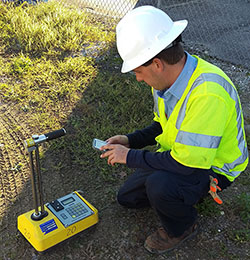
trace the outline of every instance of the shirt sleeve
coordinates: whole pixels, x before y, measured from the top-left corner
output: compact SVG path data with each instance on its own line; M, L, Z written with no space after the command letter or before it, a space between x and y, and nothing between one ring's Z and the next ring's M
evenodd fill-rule
M154 121L151 125L141 130L136 130L136 131L132 133L127 135L129 142L130 148L139 149L144 147L148 145L154 145L156 144L155 137L162 133L162 129L160 123Z
M127 166L130 168L141 168L147 170L163 170L181 174L188 175L194 172L195 168L185 166L179 163L170 155L170 151L162 152L152 152L145 150L140 150L130 149L127 158Z

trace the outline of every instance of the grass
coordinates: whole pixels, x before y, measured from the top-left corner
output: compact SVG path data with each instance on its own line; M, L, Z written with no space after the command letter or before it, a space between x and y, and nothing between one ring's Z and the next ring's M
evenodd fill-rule
M239 214L241 218L244 223L250 223L250 194L245 192L244 192L240 194L237 199L237 206L235 207L235 211Z
M97 42L112 42L113 38L110 32L101 21L97 21L93 15L88 15L73 7L66 7L57 2L52 2L46 3L42 3L38 5L29 5L25 2L20 6L15 8L11 8L2 4L0 13L1 21L0 25L2 30L1 40L9 50L14 51L12 50L27 52L40 57L43 56L49 56L53 57L66 55L69 53L81 51L84 44L87 44L91 46Z
M6 101L15 102L25 112L31 114L31 118L30 123L37 125L43 129L58 127L62 121L66 119L70 111L69 107L73 107L76 102L80 99L87 85L96 77L98 70L96 66L94 57L86 56L81 54L84 49L89 50L94 47L98 47L102 41L101 48L94 50L100 55L108 50L114 40L114 31L106 25L91 16L77 10L72 7L65 7L56 2L48 2L50 3L36 5L32 6L25 3L18 7L14 7L10 5L0 4L0 26L1 30L0 39L1 52L0 61L0 75L2 79L0 83L1 98Z
M126 133L147 125L152 120L152 101L150 89L143 87L135 81L133 75L122 75L116 70L122 65L113 46L115 38L113 27L102 22L98 17L78 11L73 7L66 7L54 1L33 6L24 4L18 7L0 3L0 23L2 30L0 37L0 99L7 104L14 104L17 112L23 114L26 120L26 125L33 129L34 133L40 133L65 127L68 133L66 137L51 143L51 148L47 144L40 150L44 155L46 149L50 149L60 157L62 151L69 158L71 167L84 167L93 173L97 170L90 165L95 165L103 181L113 182L117 179L114 174L121 169L117 167L110 168L104 160L100 160L98 154L92 148L92 139L96 137L101 139L105 139L116 133ZM58 161L55 165L50 166L59 175L61 170L67 168L66 164ZM134 101L134 97L140 97L140 104ZM50 168L44 164L42 169L46 172ZM77 181L73 185L78 185ZM47 157L43 155L43 159Z
M151 119L152 98L149 88L144 88L134 80L132 75L120 75L115 68L120 67L121 61L117 57L116 50L112 48L114 41L114 30L109 24L105 24L97 18L79 11L72 7L66 7L56 2L50 2L33 6L24 4L18 7L0 4L1 10L0 22L3 32L0 36L1 47L0 64L0 98L6 102L14 104L20 112L26 116L28 125L39 133L65 127L68 132L66 138L52 143L52 149L67 150L73 159L71 163L86 167L90 164L89 160L83 160L86 154L99 158L91 147L92 139L96 137L103 139L107 138L115 133L126 133L147 124ZM106 180L113 181L113 176L109 173L110 169L103 160L96 162L102 177ZM140 107L134 101L134 96L141 97ZM59 171L64 167L60 163L53 169ZM71 144L68 148L68 142L72 138ZM100 63L105 69L100 68ZM116 171L116 166L111 170Z

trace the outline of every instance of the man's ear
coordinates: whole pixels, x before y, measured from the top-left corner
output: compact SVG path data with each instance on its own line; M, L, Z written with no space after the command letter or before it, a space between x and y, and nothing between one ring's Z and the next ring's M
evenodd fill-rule
M159 71L163 71L164 69L164 64L162 60L158 58L154 58L153 61L154 68Z

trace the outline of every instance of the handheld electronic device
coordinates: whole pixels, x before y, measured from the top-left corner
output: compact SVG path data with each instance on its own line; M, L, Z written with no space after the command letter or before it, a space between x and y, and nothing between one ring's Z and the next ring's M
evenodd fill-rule
M101 147L107 144L107 142L102 140L98 139L95 138L93 141L93 148L98 149L96 150L100 150Z
M44 251L90 227L94 225L98 222L98 210L90 204L87 200L83 198L81 191L75 191L51 202L44 204L43 199L42 185L39 156L38 144L50 140L63 136L66 132L64 128L50 133L42 135L33 135L32 138L25 140L25 146L28 152L31 166L31 180L33 197L35 209L18 216L17 223L18 229L23 235L37 251ZM35 151L35 159L33 156L33 151Z

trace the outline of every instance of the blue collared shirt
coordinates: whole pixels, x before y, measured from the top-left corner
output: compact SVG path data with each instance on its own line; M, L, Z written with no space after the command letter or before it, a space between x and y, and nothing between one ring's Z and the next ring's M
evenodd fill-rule
M165 113L168 118L169 118L175 106L180 99L183 94L194 71L197 65L197 59L189 54L188 52L185 52L187 56L186 62L182 71L172 86L168 89L164 91L156 91L157 95L162 98L164 99L165 109Z

